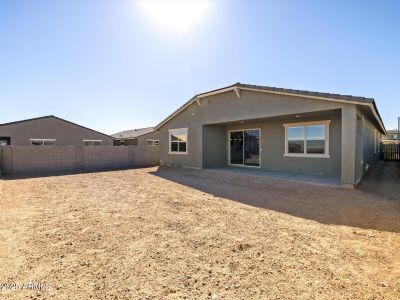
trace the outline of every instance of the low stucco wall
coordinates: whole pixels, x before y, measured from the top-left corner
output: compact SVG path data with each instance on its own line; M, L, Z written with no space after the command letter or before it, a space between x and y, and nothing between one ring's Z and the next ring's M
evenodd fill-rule
M133 146L116 147L112 146L81 147L75 146L52 146L44 147L22 146L2 146L0 151L1 159L1 163L0 167L2 175L17 175L58 173L67 172L82 172L102 170L126 169L127 168L153 166L159 164L159 147Z

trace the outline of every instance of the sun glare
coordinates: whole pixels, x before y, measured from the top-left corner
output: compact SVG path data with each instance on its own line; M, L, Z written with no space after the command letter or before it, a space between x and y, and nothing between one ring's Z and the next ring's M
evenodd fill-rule
M180 34L185 34L190 33L195 25L204 20L206 14L209 9L210 4L209 1L201 0L143 0L138 2L140 6L153 21L158 23L160 27L168 29Z

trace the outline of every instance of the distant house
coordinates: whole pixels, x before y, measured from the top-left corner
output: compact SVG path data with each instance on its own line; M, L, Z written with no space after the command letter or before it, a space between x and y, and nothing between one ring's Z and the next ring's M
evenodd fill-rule
M399 141L400 139L400 134L399 130L387 130L387 134L382 136L382 141Z
M0 125L0 145L25 146L68 146L66 145L85 146L113 145L113 138L105 134L88 128L52 115L46 116L1 124Z
M237 83L230 86L196 95L156 126L155 130L160 130L160 164L195 168L217 168L229 166L253 168L327 176L334 176L341 179L342 185L353 186L360 181L367 169L379 159L380 135L386 132L374 99L344 95L287 89Z
M159 146L159 131L154 131L154 127L146 127L148 128L143 128L123 131L112 135L114 139L114 146L133 145L137 146L140 145L155 146Z

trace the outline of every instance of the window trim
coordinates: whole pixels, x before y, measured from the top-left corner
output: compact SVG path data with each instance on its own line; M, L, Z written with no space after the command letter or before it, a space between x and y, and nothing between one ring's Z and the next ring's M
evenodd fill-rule
M93 142L99 142L103 143L103 140L93 140L83 139L83 146L85 147L91 147L95 146L93 144ZM85 144L85 142L92 142L92 144L87 146Z
M170 129L168 130L169 136L169 154L187 155L188 153L188 146L189 142L188 133L188 128L176 128L174 129ZM187 138L186 145L186 152L171 151L171 133L177 131L182 131L182 130L186 131Z
M303 122L297 123L289 123L283 124L285 131L285 148L284 157L293 157L316 158L330 158L329 137L329 131L331 120L322 120L320 121ZM293 127L301 127L313 126L317 125L325 125L325 154L306 154L307 148L307 132L305 129L304 144L304 153L289 153L288 148L288 128Z
M155 139L147 139L147 142L146 140L147 144L145 145L150 146L159 146L159 140ZM149 144L147 143L152 142L152 144ZM157 145L156 143L157 141Z
M56 145L56 139L50 139L32 138L34 139L30 139L31 145L32 146L40 146L38 145L33 145L32 142L35 141L41 141L42 143L41 147L42 146L52 146ZM55 143L52 145L45 145L44 142L47 141L51 141Z

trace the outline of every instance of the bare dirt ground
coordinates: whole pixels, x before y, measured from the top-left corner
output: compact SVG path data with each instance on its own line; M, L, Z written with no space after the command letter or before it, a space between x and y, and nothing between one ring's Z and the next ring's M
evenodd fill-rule
M110 172L0 181L0 283L10 282L23 283L31 281L48 284L51 288L45 291L17 290L0 290L0 298L13 299L208 299L400 299L400 219L399 202L386 200L360 191L329 187L323 187L259 177L194 170L148 168Z

